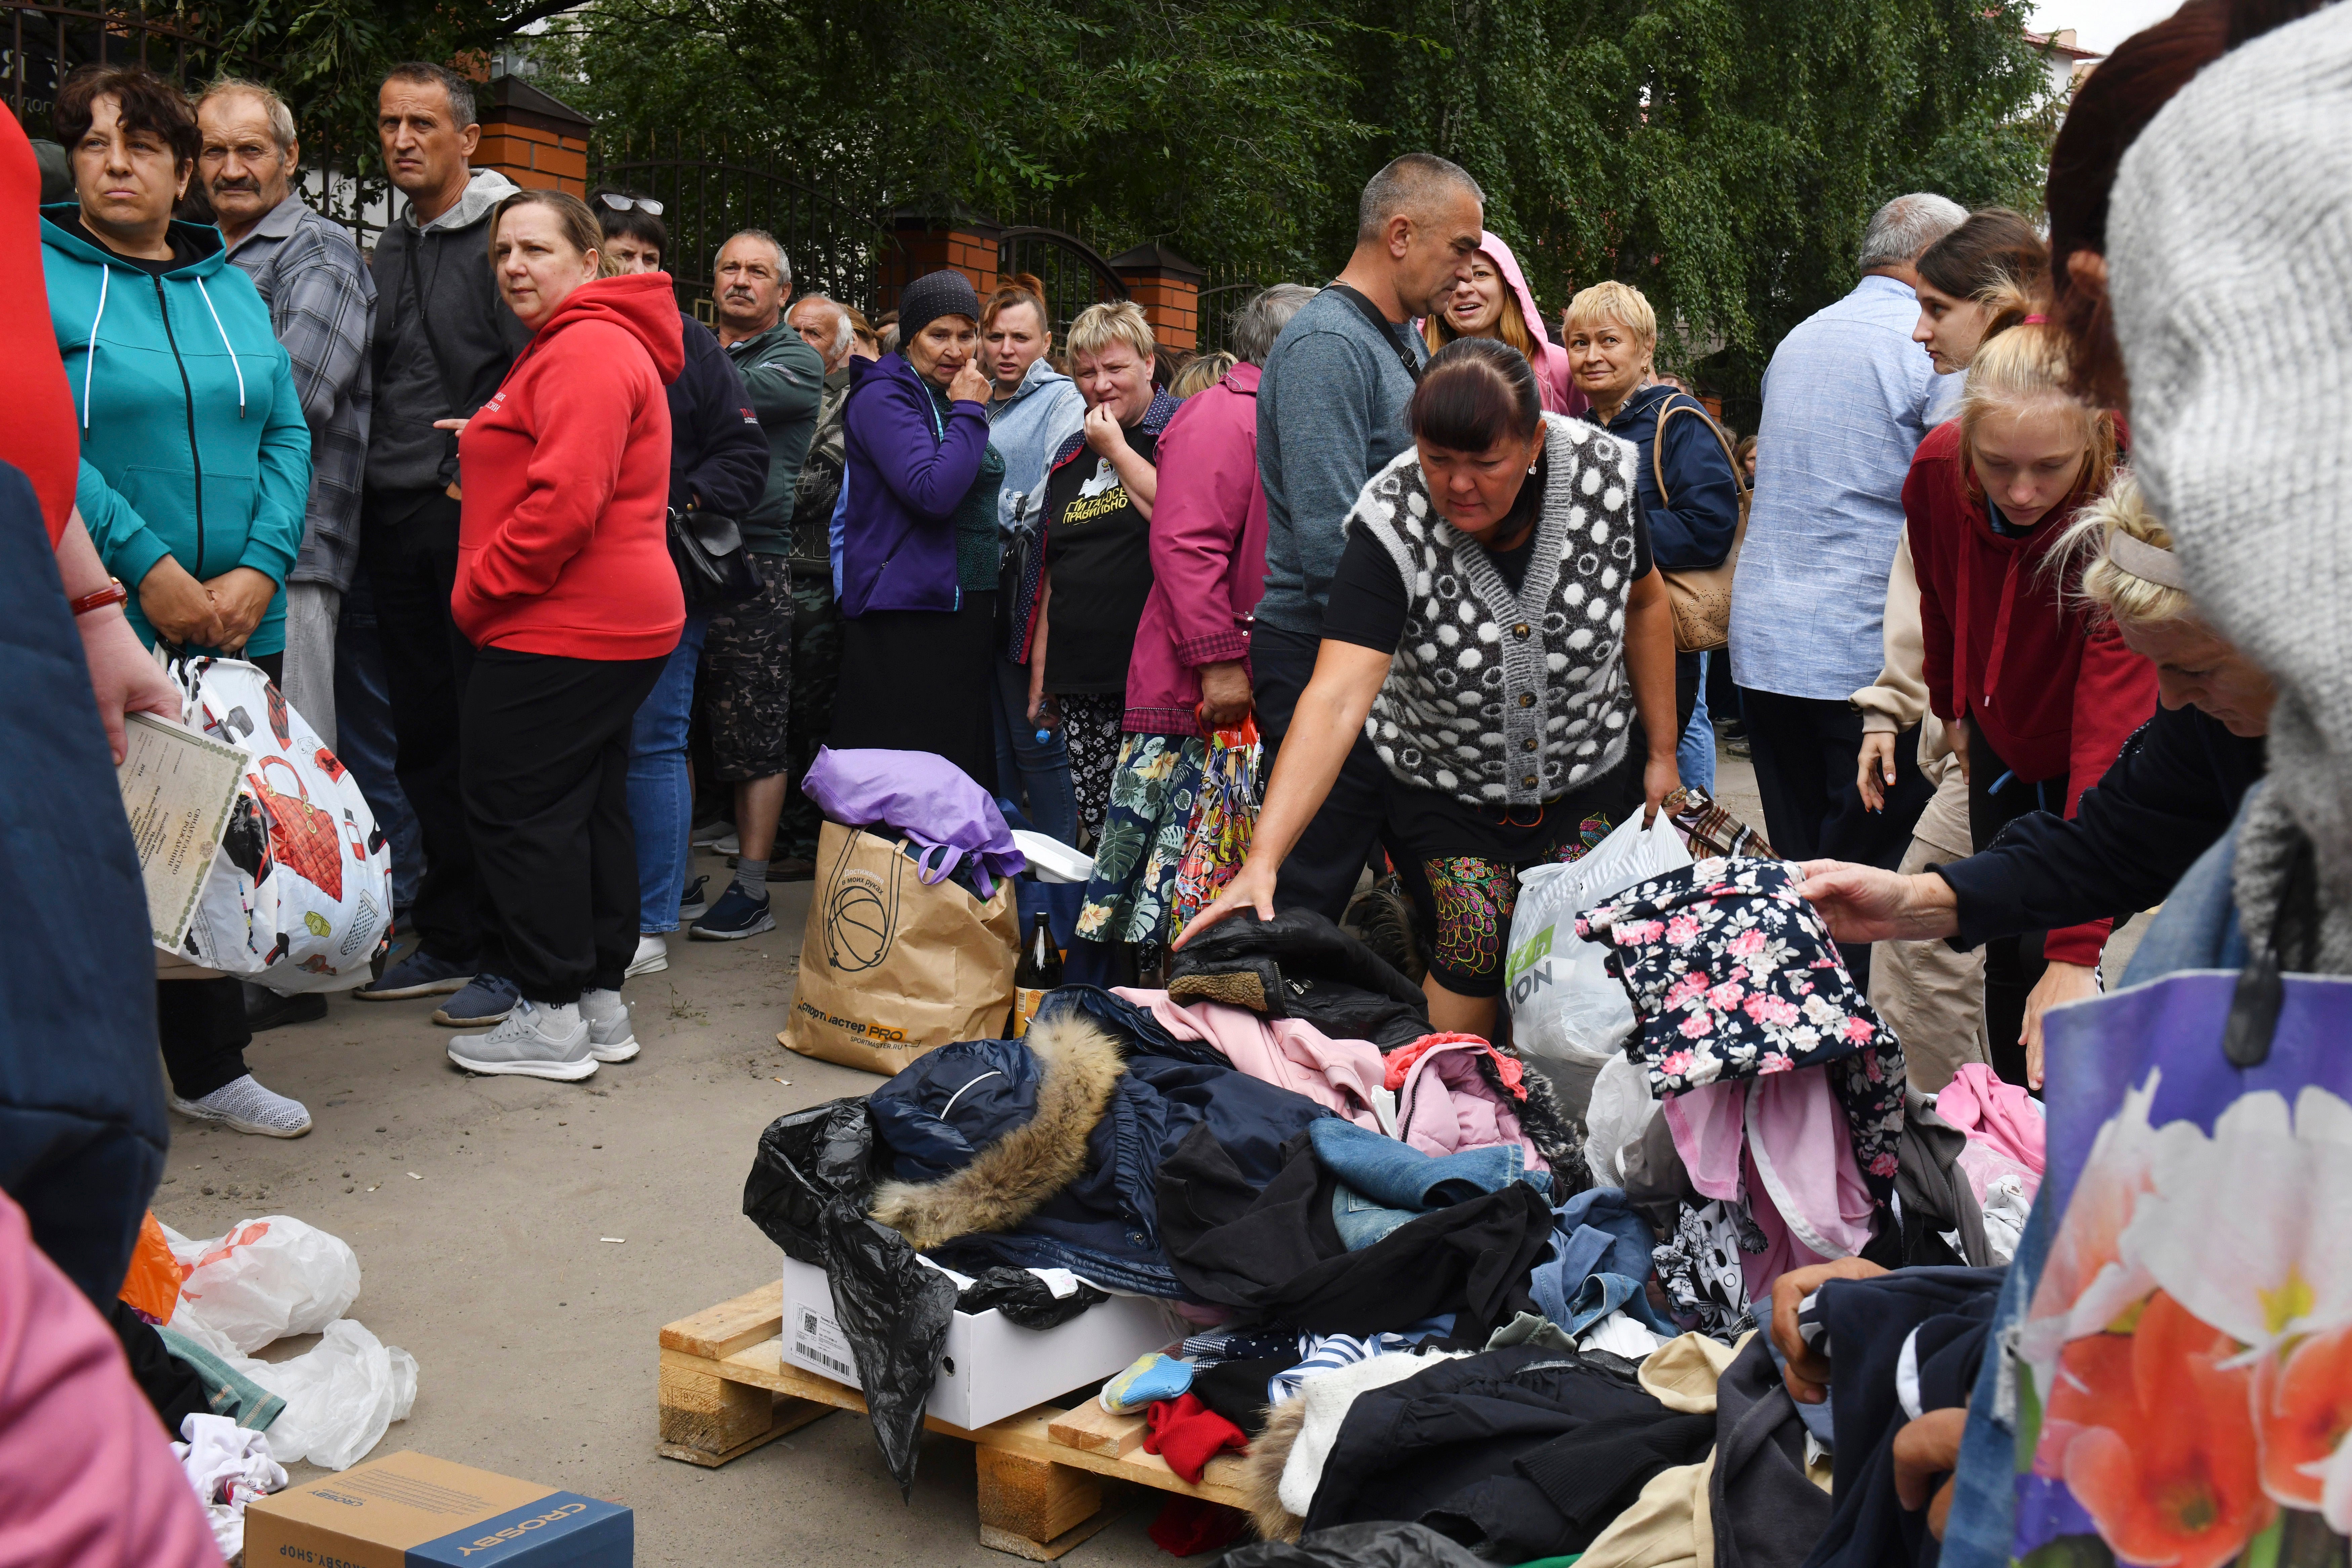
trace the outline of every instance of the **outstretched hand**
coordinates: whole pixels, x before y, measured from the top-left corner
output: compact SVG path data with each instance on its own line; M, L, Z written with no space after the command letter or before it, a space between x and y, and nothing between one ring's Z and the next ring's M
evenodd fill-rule
M1262 921L1274 920L1273 898L1277 874L1275 868L1254 856L1211 905L1198 912L1171 946L1179 951L1202 931L1245 909L1254 909Z
M1932 873L1905 876L1872 867L1821 858L1801 864L1802 879L1792 890L1816 904L1834 941L1857 943L1887 940L1919 941L1948 936L1958 930L1955 895L1944 879Z
M1827 1399L1831 1380L1831 1362L1804 1342L1799 1328L1799 1313L1805 1300L1832 1279L1870 1278L1888 1271L1860 1258L1849 1258L1788 1271L1780 1276L1773 1286L1769 1331L1770 1342L1785 1360L1783 1381L1794 1402L1815 1405Z

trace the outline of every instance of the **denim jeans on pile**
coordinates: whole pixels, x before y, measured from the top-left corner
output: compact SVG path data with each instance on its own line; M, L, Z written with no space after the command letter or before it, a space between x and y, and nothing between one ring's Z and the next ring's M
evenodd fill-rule
M1341 1184L1333 1199L1333 1217L1344 1245L1352 1252L1370 1246L1423 1213L1475 1197L1524 1179L1539 1191L1549 1192L1549 1173L1527 1171L1525 1148L1517 1142L1433 1157L1401 1142L1336 1118L1313 1122L1310 1131L1316 1157Z
M687 753L697 668L708 629L708 617L691 613L656 686L637 710L631 732L627 779L629 813L635 836L640 909L639 933L666 933L678 929L680 900L690 853L693 795Z
M1670 1336L1677 1331L1659 1318L1650 1304L1642 1283L1651 1273L1654 1238L1647 1223L1635 1214L1622 1189L1599 1186L1573 1195L1556 1214L1552 1252L1530 1272L1529 1291L1543 1314L1573 1336L1621 1307L1639 1323Z

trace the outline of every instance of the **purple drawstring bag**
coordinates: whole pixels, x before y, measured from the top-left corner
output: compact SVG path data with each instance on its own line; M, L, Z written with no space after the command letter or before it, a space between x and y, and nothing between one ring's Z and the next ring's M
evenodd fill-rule
M983 899L993 897L994 879L1017 877L1027 866L994 799L959 767L934 752L878 749L834 750L821 747L800 787L828 820L857 829L877 825L903 835L916 848L919 881L936 886L968 858Z

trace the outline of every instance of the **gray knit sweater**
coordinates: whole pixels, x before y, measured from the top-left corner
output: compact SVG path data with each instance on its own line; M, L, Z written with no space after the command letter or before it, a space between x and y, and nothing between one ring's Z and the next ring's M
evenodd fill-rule
M1443 520L1432 504L1415 449L1408 447L1366 484L1348 521L1384 547L1406 584L1407 617L1392 666L1366 721L1366 734L1394 777L1478 806L1532 805L1552 800L1604 774L1624 757L1633 703L1623 664L1623 637L1635 539L1633 447L1580 420L1547 413L1547 484L1529 567L1514 595L1483 547Z

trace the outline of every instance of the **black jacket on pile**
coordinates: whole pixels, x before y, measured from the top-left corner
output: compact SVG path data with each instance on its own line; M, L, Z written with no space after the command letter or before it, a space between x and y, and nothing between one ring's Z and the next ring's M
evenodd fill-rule
M681 373L666 391L672 422L669 507L682 510L695 503L700 510L740 521L761 501L768 476L770 446L739 372L709 328L681 311L685 360Z
M1805 1426L1771 1353L1766 1334L1758 1333L1718 1377L1716 1458L1708 1481L1716 1568L1799 1568L1829 1525L1835 1504L1808 1476L1805 1464Z
M2122 918L2162 902L2189 867L2228 830L2247 791L2266 771L2266 740L2237 736L2199 709L2164 709L2132 736L2098 784L2083 794L2074 819L2033 812L2011 822L1992 846L1973 856L1935 868L1957 895L1958 930L1950 944L1965 952L1992 938L2066 927L2104 917Z
M1546 1347L1520 1346L1441 1363L1405 1381L1364 1393L1351 1405L1328 1456L1305 1525L1307 1532L1373 1519L1422 1522L1495 1562L1514 1563L1583 1552L1663 1469L1699 1462L1716 1443L1716 1417L1673 1412L1627 1373Z

